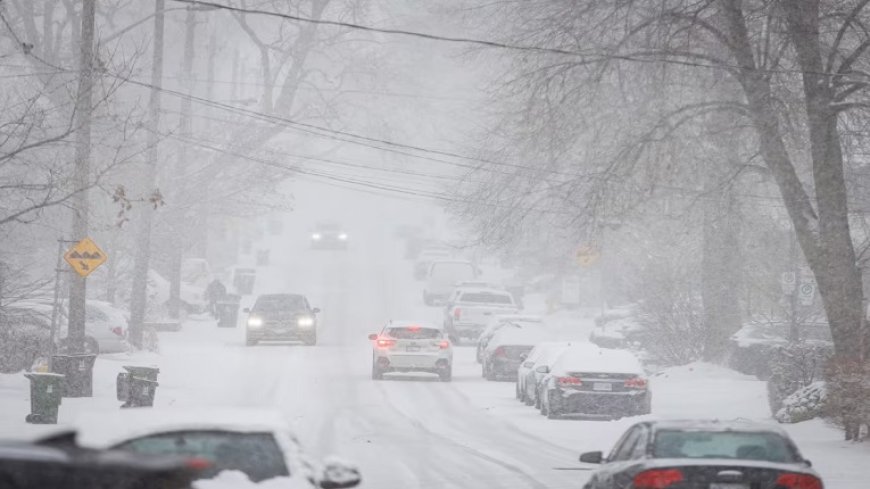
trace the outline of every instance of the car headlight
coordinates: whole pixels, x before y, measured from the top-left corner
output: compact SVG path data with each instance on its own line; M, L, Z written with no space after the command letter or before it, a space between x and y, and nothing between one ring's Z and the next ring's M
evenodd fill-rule
M297 319L297 325L300 327L306 328L314 326L314 318L310 317L301 317Z
M346 233L342 233L338 235L338 239L344 241L345 241L348 239L348 235Z
M322 237L320 233L314 233L311 235L311 239L316 241L321 239Z
M249 317L247 323L248 327L253 328L257 328L262 327L263 323L263 322L262 318L253 316Z

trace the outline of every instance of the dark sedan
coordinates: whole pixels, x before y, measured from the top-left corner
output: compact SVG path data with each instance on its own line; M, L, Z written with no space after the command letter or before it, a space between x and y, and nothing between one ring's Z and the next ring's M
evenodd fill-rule
M244 310L249 314L246 325L246 344L251 347L261 341L300 341L308 345L315 345L317 340L317 323L316 314L321 311L317 308L312 308L304 296L296 294L269 294L259 296L252 308Z
M773 426L744 422L696 421L648 421L635 424L625 433L606 457L600 452L590 452L582 454L579 461L602 465L591 476L584 489L804 489L823 489L823 483L785 432Z

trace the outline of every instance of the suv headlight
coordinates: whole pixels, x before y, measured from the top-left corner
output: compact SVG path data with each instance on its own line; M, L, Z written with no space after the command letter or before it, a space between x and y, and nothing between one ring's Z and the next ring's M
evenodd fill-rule
M254 316L248 318L247 325L250 328L258 328L262 327L263 323L263 322L262 318Z
M346 241L348 239L348 235L346 233L342 233L338 235L338 239L342 241Z
M314 325L314 318L310 317L301 317L297 319L297 325L300 327L306 328L313 327Z
M316 241L321 239L322 237L320 233L314 233L311 235L311 239Z

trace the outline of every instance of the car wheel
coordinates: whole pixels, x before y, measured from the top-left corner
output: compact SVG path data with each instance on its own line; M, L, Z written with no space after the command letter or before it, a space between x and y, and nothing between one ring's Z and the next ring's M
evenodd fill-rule
M304 345L309 346L315 346L317 342L317 338L316 334L314 334L309 337L306 337L303 341Z
M523 401L526 406L532 406L535 404L534 401L529 395L527 391L526 390L523 394Z
M547 393L547 412L546 414L548 419L560 419L561 415L556 404L553 401L551 393Z
M440 372L439 373L439 377L441 382L451 382L452 378L452 368L449 368Z
M371 376L372 380L383 380L383 372L379 369L373 363Z
M485 379L488 381L495 381L496 379L496 375L494 371L491 367L487 366L485 369Z
M541 401L540 400L538 404L539 406L539 410L541 415L545 416L549 416L549 408L546 403L547 402Z

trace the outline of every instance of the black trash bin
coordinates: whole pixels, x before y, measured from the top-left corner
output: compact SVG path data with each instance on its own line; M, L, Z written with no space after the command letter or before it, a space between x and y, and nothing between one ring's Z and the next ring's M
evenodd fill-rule
M269 265L269 261L270 251L268 250L258 250L257 253L256 260L257 266L265 267Z
M93 393L93 369L96 357L95 354L65 354L52 356L52 372L66 376L63 383L63 397L92 397Z
M256 269L240 268L235 270L235 274L233 280L233 284L237 292L244 295L252 294L255 280L256 278Z
M225 297L216 303L216 307L218 320L217 327L235 328L238 321L238 314L241 296L234 294L227 294Z
M125 372L119 373L116 380L116 389L117 399L124 402L121 408L138 407L152 407L158 384L157 379L159 372L159 368L155 367L129 366L124 366Z
M31 409L31 413L26 416L25 421L32 424L56 424L58 415L59 406L62 401L64 375L53 373L41 373L33 372L24 374L30 381Z

